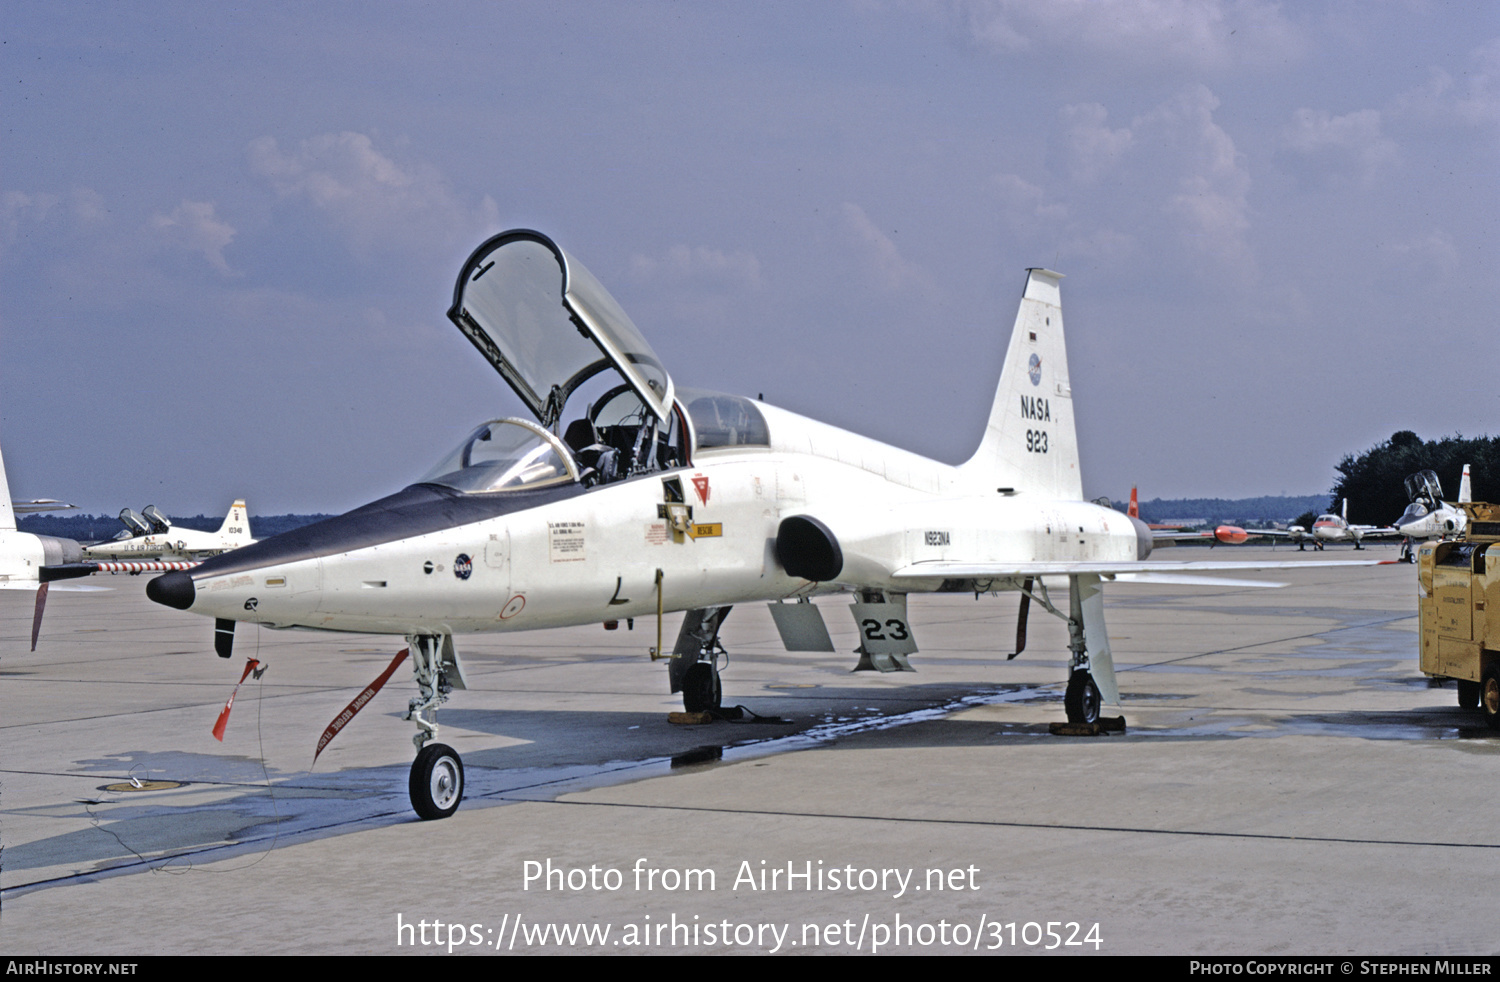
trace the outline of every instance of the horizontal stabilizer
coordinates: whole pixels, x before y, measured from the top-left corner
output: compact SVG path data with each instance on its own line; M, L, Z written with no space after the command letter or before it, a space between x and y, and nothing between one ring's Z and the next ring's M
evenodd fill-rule
M1138 561L1050 561L982 562L974 563L945 560L936 560L912 564L894 571L891 575L895 580L923 580L1013 578L1049 575L1095 574L1108 578L1129 574L1188 573L1356 566L1395 565L1396 560L1320 560L1271 562L1267 561L1186 561L1182 562Z

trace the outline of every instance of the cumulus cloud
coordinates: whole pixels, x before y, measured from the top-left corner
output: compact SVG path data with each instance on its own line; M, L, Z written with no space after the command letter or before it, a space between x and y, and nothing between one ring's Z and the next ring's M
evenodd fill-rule
M875 225L860 206L846 202L841 206L846 229L857 246L868 270L882 288L892 292L929 292L934 287L931 278L921 267L906 260L893 240Z
M1424 274L1436 276L1440 278L1452 273L1459 266L1459 252L1451 236L1442 230L1434 230L1420 236L1392 243L1387 247L1390 261L1395 268L1409 271L1415 270Z
M227 274L232 272L222 252L234 238L236 230L215 215L215 205L210 202L192 202L184 199L169 215L155 214L148 225L159 240L192 252L200 253L216 270Z
M1339 116L1304 108L1294 113L1293 120L1283 131L1283 144L1291 150L1312 158L1335 161L1339 172L1349 174L1362 186L1371 187L1383 172L1395 163L1398 156L1396 143L1382 134L1380 113L1370 108Z
M1111 58L1146 66L1171 65L1210 69L1236 64L1274 64L1299 53L1306 44L1301 33L1282 13L1279 4L1258 0L1050 0L1040 3L1030 0L960 0L952 7L975 42L1003 53L1063 45L1106 55Z
M499 213L494 201L486 195L477 206L465 206L436 169L420 162L398 162L378 149L369 135L346 131L321 134L302 141L295 149L283 151L275 137L265 136L252 141L247 150L251 172L269 183L280 196L303 198L339 230L355 253L364 259L375 253L411 248L422 249L441 243L472 238L476 231L495 227Z
M1462 73L1461 82L1445 69L1433 68L1426 83L1399 96L1391 107L1392 113L1420 119L1428 123L1436 122L1488 130L1492 148L1500 148L1500 38L1495 38L1471 52L1469 59L1471 67Z
M1004 213L1013 224L1025 224L1036 219L1057 222L1067 220L1068 210L1065 205L1052 201L1044 188L1027 181L1018 175L1007 173L1002 173L993 177L989 183L999 199Z
M0 209L7 242L13 242L28 227L45 225L60 221L75 230L85 229L103 224L108 216L102 196L91 188L76 188L66 193L44 191L38 192L7 191L0 199Z
M1167 211L1177 219L1179 232L1190 246L1251 277L1255 266L1245 235L1250 227L1248 197L1251 184L1250 174L1230 135L1213 120L1219 101L1207 88L1198 84L1139 118L1132 127L1136 138L1162 151L1158 162L1167 173L1177 173L1166 203Z
M670 247L664 255L657 257L636 254L631 258L630 274L638 282L696 283L706 286L757 289L762 285L760 261L753 253L741 250L729 252L705 246L690 247L681 244Z
M1082 183L1091 184L1118 165L1131 148L1134 138L1129 128L1111 129L1106 125L1107 111L1101 104L1091 103L1065 106L1061 113L1063 128L1061 142L1061 154L1064 165L1073 179Z
M1207 87L1195 84L1121 126L1111 126L1105 106L1093 103L1068 105L1060 111L1045 176L1036 184L1017 174L1001 173L990 179L990 190L1000 206L1001 219L1030 240L1031 247L1049 255L1056 251L1059 263L1084 258L1119 265L1147 255L1162 261L1176 252L1176 262L1190 262L1243 282L1252 282L1258 274L1248 238L1252 227L1249 195L1252 183L1248 164L1231 137L1214 119L1220 101Z

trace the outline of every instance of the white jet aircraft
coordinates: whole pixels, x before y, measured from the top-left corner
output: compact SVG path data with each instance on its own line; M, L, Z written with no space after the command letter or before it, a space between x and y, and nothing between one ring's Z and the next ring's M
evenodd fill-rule
M200 560L253 543L245 501L241 499L234 502L217 532L195 530L172 525L169 519L153 506L148 506L140 516L129 509L122 510L120 517L128 530L123 537L81 547L84 560L131 560L154 559Z
M1415 555L1412 546L1413 541L1460 536L1467 526L1467 515L1462 509L1442 500L1441 483L1433 470L1424 470L1405 479L1405 484L1411 503L1394 524L1398 532L1407 538L1403 542L1402 559L1414 563ZM1464 464L1462 472L1457 504L1472 503L1470 465Z
M81 557L81 547L75 540L34 534L17 531L16 511L39 510L26 508L26 503L12 503L2 457L0 460L0 589L14 589L37 590L42 583L40 569L45 566L78 561Z
M82 546L71 539L18 531L15 516L17 511L54 510L50 499L20 503L12 503L2 457L0 460L0 589L34 591L35 598L30 650L35 650L48 594L53 580L70 578L81 574L61 571L78 567L82 556ZM105 571L159 571L184 568L187 564L155 563L141 564L95 563L84 572ZM108 588L81 584L57 584L56 589L67 591L100 591ZM25 506L46 504L45 508Z
M687 611L669 662L669 684L691 710L719 705L718 632L732 605L768 601L789 650L834 650L813 594L853 593L862 667L901 670L917 647L905 604L909 592L1020 592L1020 641L1030 601L1068 623L1071 654L1065 705L1070 720L1092 721L1119 698L1105 625L1101 583L1113 576L1292 566L1299 563L1143 562L1152 548L1151 531L1140 521L1083 500L1060 303L1060 273L1030 269L987 427L973 458L953 467L749 399L680 389L623 311L585 268L541 233L516 229L486 241L462 267L449 316L524 401L536 419L494 419L478 427L416 484L352 512L258 542L150 581L147 595L159 603L216 618L216 651L229 657L235 623L406 636L419 692L407 712L419 729L408 790L422 818L449 816L463 797L463 767L457 752L436 741L435 710L465 678L452 636L462 632L515 631L657 616L666 611ZM1065 576L1070 590L1056 605L1047 586ZM586 383L603 390L591 402L574 397Z

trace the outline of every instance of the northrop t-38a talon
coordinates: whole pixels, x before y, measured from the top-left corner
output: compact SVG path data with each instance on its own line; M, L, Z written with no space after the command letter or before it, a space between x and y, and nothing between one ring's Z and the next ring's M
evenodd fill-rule
M910 593L1019 591L1022 623L1031 602L1067 622L1071 655L1064 707L1071 720L1091 721L1119 699L1105 627L1101 581L1116 576L1298 565L1221 562L1142 563L1152 549L1151 531L1139 521L1083 500L1057 272L1030 269L987 427L973 458L954 467L745 398L680 389L627 316L589 271L543 234L519 229L490 238L463 265L449 317L519 395L535 418L494 419L478 427L416 484L347 514L261 541L150 581L147 595L160 603L216 618L216 650L228 657L237 620L266 626L404 635L419 689L407 715L419 729L409 787L414 808L424 818L444 817L457 809L464 788L460 755L436 741L436 708L465 682L453 634L535 629L656 616L687 611L668 664L671 687L691 710L719 705L718 632L732 605L768 601L789 650L834 650L813 594L853 593L862 667L900 670L917 647L906 603ZM1067 577L1068 597L1055 600L1043 578Z
M120 513L120 519L127 529L114 539L84 546L81 552L84 560L121 560L166 558L184 560L198 560L252 543L245 500L234 501L217 533L176 526L154 506L147 506L140 515L127 508Z

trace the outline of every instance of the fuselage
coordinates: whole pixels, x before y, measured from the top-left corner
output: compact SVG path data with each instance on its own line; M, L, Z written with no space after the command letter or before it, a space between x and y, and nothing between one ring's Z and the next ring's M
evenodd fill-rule
M0 589L11 588L35 589L39 584L39 571L42 566L79 561L81 557L79 544L73 540L9 530L0 530Z
M522 630L642 617L656 613L659 570L662 610L675 611L861 588L907 592L889 574L914 563L960 557L968 561L1133 560L1139 557L1139 538L1128 517L1087 502L1048 500L1019 489L988 487L973 474L770 406L759 406L770 432L766 445L699 450L690 465L589 487L581 483L491 494L471 494L420 484L354 512L217 557L175 580L175 594L153 598L208 616L273 626L406 635ZM776 539L783 518L812 515L832 531L843 554L840 572L825 583L789 576L777 560Z
M1465 529L1468 519L1463 511L1443 502L1430 510L1423 503L1413 502L1395 523L1395 527L1402 535L1415 539L1426 539L1457 535Z

